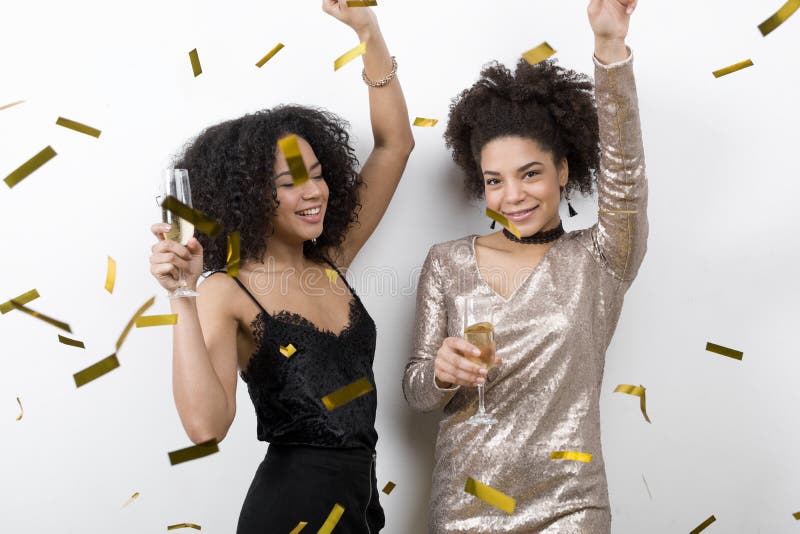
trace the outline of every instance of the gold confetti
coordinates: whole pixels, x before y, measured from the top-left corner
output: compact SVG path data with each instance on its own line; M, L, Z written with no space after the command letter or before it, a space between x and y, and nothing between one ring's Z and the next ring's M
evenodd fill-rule
M724 68L714 71L713 72L714 77L717 78L724 76L743 69L754 65L751 59L747 59Z
M592 458L592 454L579 452L575 451L557 451L551 453L550 458L553 459L558 459L571 460L580 462L587 463L591 462Z
M135 492L122 506L122 508L124 508L133 502L140 496L139 492Z
M543 42L543 43L532 49L526 52L521 56L532 65L535 65L555 54L556 50L551 47L547 42Z
M331 411L367 393L371 392L374 389L368 378L364 377L322 398L322 402L329 411Z
M375 7L378 5L376 0L347 0L347 7Z
M48 146L42 150L7 176L4 180L8 187L12 188L51 159L57 155L57 154L51 146Z
M256 67L260 68L280 51L285 46L281 43L279 43L261 59L256 63Z
M57 125L97 138L99 138L101 134L101 131L90 126L74 121L61 117L59 117L56 122Z
M195 77L199 76L202 72L202 70L199 59L198 53L196 48L189 52L189 56L194 76Z
M20 408L20 414L16 417L16 421L18 421L22 420L24 413L24 411L19 397L16 397L16 399Z
M762 36L766 36L777 28L796 12L800 5L800 0L788 0L778 11L758 26Z
M20 100L11 103L0 106L0 110L3 110L17 105L25 102L25 100Z
M491 487L469 477L467 480L464 491L493 506L509 514L513 514L516 502L515 499Z
M23 305L28 303L34 300L40 296L36 289L33 289L8 301L0 304L0 313L4 314L16 308L14 304L19 305Z
M223 230L222 225L216 221L210 218L198 210L181 203L178 199L169 194L164 200L160 207L171 212L177 216L193 224L197 230L207 235L213 239L217 238Z
M505 227L513 234L519 239L521 239L521 233L511 221L501 214L490 209L491 208L486 208L486 215L500 224Z
M185 462L197 459L219 452L217 440L214 438L206 442L185 448L170 452L168 454L171 465L176 465Z
M735 359L742 361L743 356L743 352L728 348L708 342L706 348L707 351L712 352Z
M292 134L279 140L279 147L289 167L289 171L293 179L294 186L298 186L306 182L309 178L307 169L303 161L296 135Z
M238 231L227 234L227 243L228 247L227 251L226 268L227 275L230 277L237 277L239 273L240 261L240 232Z
M66 337L59 334L58 337L59 342L63 344L79 348L86 348L83 342L78 340L74 340Z
M289 534L298 534L304 529L307 524L307 522L300 521L298 524Z
M418 117L414 121L413 126L424 127L433 127L438 123L438 119L434 119Z
M338 523L345 510L341 505L337 503L334 506L326 520L320 529L319 529L317 534L330 534Z
M115 285L116 271L116 263L114 259L108 256L107 269L107 274L105 284L105 288L109 293L113 294L113 290Z
M640 399L640 408L645 419L648 423L652 423L646 412L646 389L642 386L636 386L628 384L622 384L617 386L614 392L619 392L639 397Z
M287 346L280 346L280 350L281 354L285 356L286 358L290 358L292 355L296 353L296 348L291 343Z
M24 306L16 304L16 302L12 300L12 305L17 309L22 312L34 317L65 331L71 333L71 327L66 323L62 322L40 313L33 310Z
M382 490L382 492L389 496L396 486L396 484L390 481L389 481Z
M109 356L87 368L74 374L75 383L78 388L98 378L119 367L120 365L116 353Z
M174 530L184 528L190 528L198 530L201 530L202 528L200 525L192 523L180 523L182 524L177 524L168 526L166 530Z
M335 283L339 276L338 272L334 269L326 268L325 271L326 275L330 282L331 283Z
M800 512L797 512L793 514L794 519L799 520L800 520Z
M690 532L690 534L698 534L706 528L711 524L716 521L716 519L714 515L712 515L697 527Z
M361 43L338 58L334 62L334 70L336 71L354 59L366 53L366 42L361 42Z
M166 314L162 315L142 316L136 318L135 325L138 328L157 326L173 325L177 324L178 320L177 314Z
M133 327L136 321L147 309L153 305L155 301L155 297L151 297L148 301L139 308L134 315L127 324L125 328L116 343L116 350L119 351L128 334Z

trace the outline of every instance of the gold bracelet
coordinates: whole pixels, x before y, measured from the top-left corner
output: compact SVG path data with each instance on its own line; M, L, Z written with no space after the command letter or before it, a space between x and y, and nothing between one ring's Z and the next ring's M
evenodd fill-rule
M382 87L389 83L396 75L398 65L395 56L392 56L392 70L387 76L380 80L376 81L372 81L368 79L366 72L366 68L362 69L362 79L367 86L372 87Z

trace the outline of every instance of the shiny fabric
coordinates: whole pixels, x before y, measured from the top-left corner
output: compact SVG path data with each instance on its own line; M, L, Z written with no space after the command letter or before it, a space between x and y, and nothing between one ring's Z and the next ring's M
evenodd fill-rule
M596 62L596 91L601 137L601 171L598 177L599 222L591 228L570 232L557 239L508 301L495 294L482 276L475 259L474 236L436 245L428 253L418 287L416 324L412 355L406 368L403 389L410 406L423 412L443 408L436 445L429 524L431 533L582 533L601 534L610 532L611 516L601 444L599 402L606 350L615 331L625 293L634 278L645 253L648 230L646 216L647 186L632 63L632 58L607 67ZM492 426L473 427L465 423L477 408L477 388L439 389L434 380L434 357L445 336L463 337L463 297L494 295L501 305L495 313L495 339L502 364L490 371L486 386L486 407L500 422ZM516 498L516 510L510 516L463 491L468 476ZM552 451L579 451L595 455L590 463L549 459Z

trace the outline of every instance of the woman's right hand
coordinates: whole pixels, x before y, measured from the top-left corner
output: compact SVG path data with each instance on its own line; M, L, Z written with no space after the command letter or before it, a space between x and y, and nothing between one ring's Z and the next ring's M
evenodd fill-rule
M437 353L435 360L435 376L438 387L447 388L456 385L471 387L485 383L485 377L489 374L487 370L469 361L463 354L471 354L477 357L481 354L479 349L461 338L449 337L444 339ZM498 358L495 363L500 363Z
M158 223L151 226L151 231L159 241L151 248L150 265L150 271L162 287L171 292L180 287L179 278L182 271L186 285L189 289L195 290L203 268L203 250L198 240L192 236L186 246L172 240L166 239L165 235L171 227L168 223Z

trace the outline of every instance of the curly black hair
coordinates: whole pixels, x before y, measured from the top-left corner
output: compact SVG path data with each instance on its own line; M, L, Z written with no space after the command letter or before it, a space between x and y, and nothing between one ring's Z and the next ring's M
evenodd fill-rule
M557 66L554 61L543 61L533 66L521 58L514 73L495 61L483 67L479 80L471 87L463 91L452 101L447 128L444 135L447 147L451 149L453 159L465 172L465 188L470 196L476 199L482 198L484 193L484 181L480 164L480 153L485 144L499 137L518 136L533 139L544 149L552 153L557 163L566 157L569 168L569 177L565 190L566 194L578 189L584 196L592 192L599 161L599 126L591 79L586 75Z
M357 171L358 161L350 144L347 121L323 109L294 105L281 105L209 127L187 145L176 159L174 167L187 169L189 173L193 206L221 223L227 232L240 231L240 260L243 265L246 260L264 261L268 239L273 232L272 221L278 202L273 178L277 140L294 133L309 143L322 167L329 194L323 232L314 245L309 242L304 243L304 256L320 263L327 259L327 251L340 245L348 228L357 222L359 207L358 191L363 179ZM204 269L208 271L226 268L227 239L224 233L214 240L201 233L197 236L204 249Z

